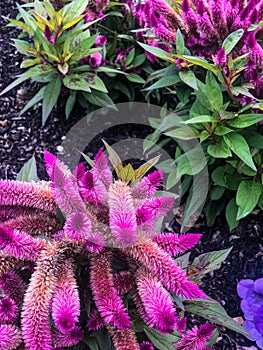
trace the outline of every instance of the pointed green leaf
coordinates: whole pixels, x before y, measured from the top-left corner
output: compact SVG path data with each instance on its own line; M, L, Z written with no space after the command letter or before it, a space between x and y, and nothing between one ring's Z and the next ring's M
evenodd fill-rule
M126 76L127 79L132 82L143 84L145 83L145 81L142 77L135 73L131 72L132 73L128 73L130 74Z
M180 334L176 331L172 334L162 334L153 329L147 327L147 329L145 326L144 331L148 338L158 350L175 350L175 348L173 344L174 343L178 342L181 338Z
M261 183L257 181L244 180L239 184L236 196L236 203L238 207L238 211L236 219L238 220L245 217L246 216L251 213L254 208L255 208L262 193L262 187Z
M227 249L216 251L210 252L202 254L195 258L192 265L198 265L198 269L199 273L198 274L198 278L202 277L208 273L215 270L219 269L223 261L227 258L229 254L232 249L232 247Z
M19 115L21 115L36 104L40 102L43 98L44 96L44 92L46 87L45 86L41 88L38 92L26 105L20 112Z
M73 75L68 75L64 77L63 82L64 85L71 90L78 90L82 91L91 92L91 89L89 84L87 80L83 77L77 74L71 74Z
M224 141L222 138L218 143L209 145L207 149L208 154L209 154L214 158L227 158L232 155L231 151L229 147Z
M173 57L178 58L180 58L187 61L187 62L192 63L196 65L200 66L209 70L215 74L216 76L217 74L217 70L215 66L209 63L208 62L206 59L202 58L194 57L186 55L181 55L175 54L177 55L173 55Z
M66 119L68 119L72 111L76 101L76 92L71 92L69 96L68 97L66 104L65 111Z
M180 55L183 55L185 52L185 44L183 36L179 28L177 29L176 40L176 53Z
M236 220L238 209L235 198L232 198L227 205L226 208L225 212L227 224L228 224L230 232L235 228L236 228L239 222L240 221Z
M115 151L106 141L102 140L106 148L109 155L109 159L115 170L118 177L119 177L119 173L122 168L123 168L122 163L122 162L119 156Z
M218 122L218 118L215 117L211 115L200 115L198 116L197 116L183 122L185 124L190 124L203 123L214 122Z
M36 164L36 160L34 156L28 160L21 169L17 175L16 180L21 181L33 181L37 182L38 180Z
M224 46L226 55L228 55L233 49L239 41L241 38L244 32L244 30L242 29L238 29L237 31L233 32L229 35L227 37L224 41L222 46L223 48Z
M164 50L161 49L157 47L154 47L150 45L144 44L140 42L138 42L139 45L148 52L149 52L159 58L167 61L170 62L174 63L174 61L170 54Z
M47 119L53 108L57 102L59 96L62 83L60 76L58 76L53 80L45 87L43 99L42 116L42 125L45 125L45 123Z
M198 90L197 82L196 79L195 75L192 71L188 70L189 71L179 71L179 76L182 81L187 85L191 87L196 90Z
M181 81L181 80L177 75L173 75L173 76L164 77L160 79L156 82L150 86L141 90L142 91L149 91L160 88L166 87L177 84L177 83Z
M233 132L223 136L225 142L234 153L246 164L252 169L256 171L257 170L252 158L249 147L244 137L237 133Z
M87 81L87 82L90 87L90 88L103 92L107 93L108 91L102 80L96 75L92 73L85 73L79 76L83 78Z
M235 118L230 120L227 122L227 126L238 128L242 128L242 129L255 124L263 120L263 114L259 114L253 113L255 114L249 114L237 115L239 116Z
M148 161L142 165L137 169L135 171L134 177L132 182L140 180L155 164L157 164L160 158L160 155L159 155Z
M207 97L209 101L211 106L215 111L219 112L223 105L223 95L219 85L213 73L209 71L208 70L206 77L206 82L207 90L206 88L207 93Z
M196 129L188 127L183 127L172 130L165 133L163 133L167 136L168 136L184 140L188 140L197 138L199 134L199 133Z
M241 334L245 336L250 336L250 334L240 325L230 317L227 314L223 307L216 301L212 299L208 298L207 299L189 300L185 301L184 304L186 311L197 315L203 317L216 324L230 329Z
M28 77L21 77L21 76L9 85L2 91L1 90L0 96L4 95L5 93L9 91L15 87L19 85L28 79L30 78Z

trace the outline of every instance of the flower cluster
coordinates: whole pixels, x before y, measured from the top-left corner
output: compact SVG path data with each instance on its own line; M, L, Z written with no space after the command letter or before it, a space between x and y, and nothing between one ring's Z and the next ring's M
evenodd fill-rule
M168 233L155 233L154 228L157 222L173 205L173 197L153 197L162 180L162 173L158 170L140 180L127 182L122 179L114 180L106 157L100 150L95 158L93 169L86 171L82 163L72 172L52 154L45 152L45 159L51 182L28 183L16 181L0 180L0 241L2 258L0 262L0 286L3 292L0 302L0 346L2 350L16 349L21 342L30 350L44 350L62 348L75 345L83 338L85 329L91 331L106 327L117 350L126 350L153 349L151 343L145 341L140 345L133 330L129 304L124 303L123 298L129 291L133 296L133 302L146 325L163 333L172 333L175 329L183 335L178 345L182 349L202 349L215 328L211 325L203 325L204 329L194 327L192 331L184 333L185 321L180 318L172 299L170 293L189 299L206 297L199 287L189 280L186 274L178 265L173 257L195 245L200 238L200 234L181 235ZM21 270L31 271L30 281L24 281L19 274ZM81 311L81 302L91 304L91 310ZM62 222L56 215L56 205L62 213ZM16 324L20 316L21 330ZM22 305L22 312L19 316L19 309Z
M260 278L254 281L250 279L243 280L238 283L237 290L239 297L243 299L241 303L241 308L244 314L246 320L243 324L244 328L246 328L252 336L251 339L256 341L257 346L261 349L263 349L263 278Z

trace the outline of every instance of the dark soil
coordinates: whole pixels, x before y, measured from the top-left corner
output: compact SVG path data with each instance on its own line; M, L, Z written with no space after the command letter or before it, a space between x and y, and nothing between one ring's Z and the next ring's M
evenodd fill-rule
M222 264L221 268L205 278L202 287L207 294L221 303L231 317L242 316L239 299L236 292L237 281L246 278L256 279L262 277L263 267L263 234L262 230L263 212L256 215L251 215L247 218L230 234L224 219L218 219L212 229L201 225L192 229L193 232L200 232L204 234L202 240L193 253L197 255L205 252L233 247L227 260ZM55 111L48 120L45 126L41 127L41 110L31 110L19 117L19 104L20 100L17 93L18 87L0 98L0 179L15 179L17 173L24 164L32 155L36 156L38 167L38 174L41 179L47 179L43 161L43 149L56 153L66 134L81 116L77 108L68 121L61 112ZM19 33L15 28L5 28L5 24L1 20L0 35L0 91L15 79L16 75L21 71L19 66L22 58L10 44L12 38L16 38ZM241 349L241 346L249 346L253 344L239 334L223 329L222 338L214 349ZM5 0L0 3L0 15L14 18L17 13L16 9L15 0ZM125 135L135 136L141 133L145 136L145 130L122 128L106 135L108 142L120 140L119 132L124 131ZM88 156L93 156L98 149L101 141L97 140L88 151ZM174 230L180 230L179 225L175 222L173 226Z

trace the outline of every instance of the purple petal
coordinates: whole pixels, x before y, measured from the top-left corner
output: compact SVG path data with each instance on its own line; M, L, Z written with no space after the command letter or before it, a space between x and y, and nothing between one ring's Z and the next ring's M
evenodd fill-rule
M261 336L261 334L256 330L254 322L250 321L247 321L247 320L243 323L243 327L250 333L251 337L247 336L248 339L252 340L256 340L260 338Z
M257 293L261 293L263 296L263 278L261 278L257 279L254 283L254 289Z
M247 295L246 293L246 298L248 302L249 305L256 305L261 306L263 303L263 295L261 295L255 292L256 291L248 290Z
M263 305L261 305L261 306L258 310L258 312L254 317L255 326L257 331L261 333L263 336Z
M237 286L237 292L240 298L245 298L248 290L252 290L254 285L254 281L250 279L246 279L239 282Z
M257 315L258 310L259 306L254 304L252 305L251 306L245 298L241 303L241 308L243 312L246 319L252 321L253 321L254 316Z

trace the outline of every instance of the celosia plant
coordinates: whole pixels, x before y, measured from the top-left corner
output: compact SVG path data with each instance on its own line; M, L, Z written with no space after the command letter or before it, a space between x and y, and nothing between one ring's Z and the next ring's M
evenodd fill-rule
M105 155L99 150L91 170L86 171L82 162L72 174L64 164L49 152L45 152L45 160L51 182L40 182L36 183L4 180L0 180L0 244L1 248L0 271L0 286L2 293L0 304L0 346L2 350L11 350L19 347L34 350L62 349L91 341L101 328L106 327L116 350L154 349L159 337L163 337L168 347L203 350L215 327L209 323L185 332L186 321L179 312L180 307L174 303L173 296L188 300L199 298L198 305L204 299L209 306L209 300L199 286L192 282L186 273L173 258L194 246L200 238L201 234L188 234L156 233L154 229L156 223L173 205L173 197L153 197L162 181L162 173L158 170L143 178L150 165L145 165L135 170L130 166L122 167L120 163L116 169L119 178L114 180ZM223 324L217 316L211 317L216 323ZM234 323L230 321L229 328L239 330ZM144 324L143 328L134 325L141 320ZM230 320L224 315L224 323ZM203 258L207 267L210 263Z
M240 281L237 286L237 291L240 298L242 298L241 307L244 314L246 320L243 324L243 327L248 330L252 337L253 338L249 337L249 339L256 341L257 346L261 349L263 349L263 278L260 278L254 281L249 279Z

